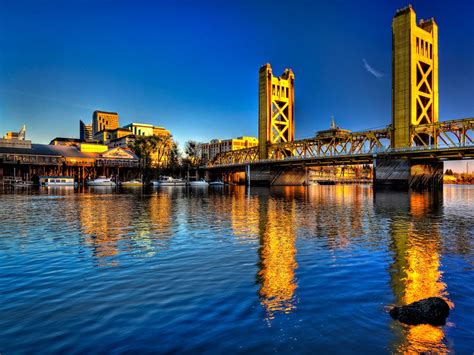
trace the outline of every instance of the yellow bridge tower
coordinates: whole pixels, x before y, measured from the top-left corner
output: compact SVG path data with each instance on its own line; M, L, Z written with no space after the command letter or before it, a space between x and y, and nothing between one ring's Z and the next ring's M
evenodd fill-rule
M438 121L438 28L433 18L427 21L421 20L417 26L416 21L416 13L410 5L405 8L397 11L392 22L392 131L393 135L391 141L392 147L397 148L423 144L429 145L434 143L433 138L426 134L417 134L415 138L413 129L419 125L434 123Z
M289 142L294 140L294 75L291 69L286 69L280 77L273 76L270 64L266 64L261 67L259 71L259 159L268 159L268 145L283 142Z

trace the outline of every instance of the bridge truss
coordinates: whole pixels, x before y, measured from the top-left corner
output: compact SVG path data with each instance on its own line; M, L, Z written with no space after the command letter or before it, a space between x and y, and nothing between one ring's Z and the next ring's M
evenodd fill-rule
M391 125L383 129L357 132L352 132L339 129L324 131L313 138L268 145L268 159L260 160L258 147L230 151L218 154L214 159L208 163L207 167L215 167L233 165L237 165L284 160L309 160L313 159L346 157L383 153L387 154L405 152L409 156L410 152L431 151L442 149L456 150L461 148L474 146L474 118L431 123L412 127L412 141L420 143L404 148L390 149L392 130Z

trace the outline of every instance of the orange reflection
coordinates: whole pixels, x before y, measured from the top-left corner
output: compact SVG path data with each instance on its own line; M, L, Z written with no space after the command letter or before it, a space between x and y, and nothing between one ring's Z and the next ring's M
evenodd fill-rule
M438 202L428 193L410 193L409 200L411 217L398 216L393 219L391 230L395 255L395 260L393 264L392 283L398 304L405 305L426 298L435 296L447 298L446 285L442 280L442 274L440 270L440 237L438 228L435 223L431 223L427 212ZM399 352L408 353L420 353L427 352L444 353L448 352L444 339L444 328L427 325L410 326L401 324L402 337L397 346Z
M104 265L115 266L116 262L108 263L107 258L117 255L119 253L118 246L118 241L120 238L120 234L130 223L129 213L123 213L123 210L113 214L111 211L116 211L113 200L107 197L97 196L87 196L83 195L79 200L79 214L82 233L85 234L85 242L93 247L93 255L98 258L99 265Z
M296 250L295 243L296 239L295 220L296 216L295 209L295 201L288 202L288 204L270 199L268 201L262 202L260 210L260 247L259 251L260 263L260 270L258 274L258 278L261 285L259 292L261 303L267 313L267 320L272 320L277 312L290 313L295 307L295 300L294 295L297 285L295 278L295 270L297 266L296 259Z
M125 198L112 194L105 194L101 196L83 194L79 200L79 218L84 239L84 243L90 246L99 266L117 266L117 256L122 252L131 252L138 257L149 257L156 253L157 248L163 248L171 236L172 218L172 207L171 196L165 194L153 196L148 199L135 199Z

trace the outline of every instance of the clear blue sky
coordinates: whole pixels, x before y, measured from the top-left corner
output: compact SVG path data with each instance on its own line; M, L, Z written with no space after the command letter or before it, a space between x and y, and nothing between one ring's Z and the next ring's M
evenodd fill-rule
M56 136L78 137L78 119L89 121L95 109L118 112L122 126L133 121L160 125L169 129L181 145L188 139L204 141L214 138L228 138L241 135L257 135L257 84L259 66L269 61L277 75L290 66L296 75L296 138L309 137L317 130L329 128L331 116L335 116L338 126L354 130L379 127L390 124L391 110L391 22L396 9L407 5L407 1L170 1L124 1L110 0L44 1L0 0L0 134L27 124L27 136L34 141L46 143ZM440 120L474 117L474 1L426 1L411 1L419 19L434 17L439 26ZM375 70L375 74L368 71L365 63Z

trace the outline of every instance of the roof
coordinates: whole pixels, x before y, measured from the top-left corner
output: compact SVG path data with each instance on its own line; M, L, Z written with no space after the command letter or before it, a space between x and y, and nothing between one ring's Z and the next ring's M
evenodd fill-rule
M83 142L83 140L75 138L61 137L57 137L52 140L51 141L51 142L55 141L64 142L75 142L79 143Z
M41 144L31 144L31 148L22 148L4 147L0 147L0 153L9 154L20 154L41 155L56 156L60 156L61 154L51 148L56 146Z
M90 158L93 158L97 155L93 153L84 153L79 151L76 147L56 145L36 144L32 144L30 149L26 148L22 148L0 147L0 153L9 154L35 155L54 156L58 157L62 156L67 157Z
M99 154L95 153L82 152L75 147L67 146L63 146L58 145L54 146L51 146L51 149L56 152L60 155L66 158L94 158Z
M99 110L95 110L93 114L102 113L116 115L118 116L118 113L116 112L111 112Z
M73 146L52 145L40 144L33 144L31 149L26 148L22 148L0 147L0 154L11 154L34 155L53 156L58 157L73 158L92 159L103 158L115 150L119 151L123 151L130 155L134 159L139 159L132 150L117 147L108 149L108 150L102 153L96 153L82 152ZM114 157L109 157L105 159L116 158Z
M136 136L134 134L130 134L130 135L120 137L111 139L109 142L113 142L129 139L136 139Z

